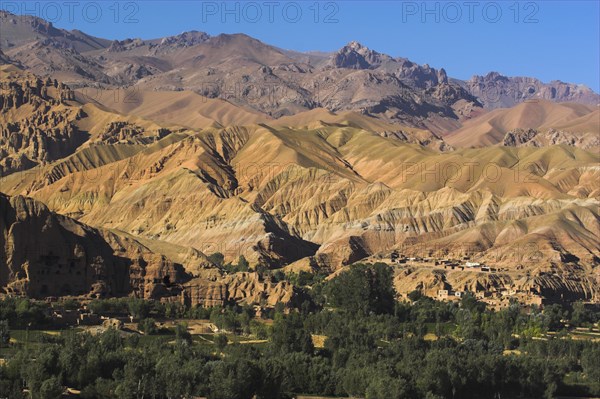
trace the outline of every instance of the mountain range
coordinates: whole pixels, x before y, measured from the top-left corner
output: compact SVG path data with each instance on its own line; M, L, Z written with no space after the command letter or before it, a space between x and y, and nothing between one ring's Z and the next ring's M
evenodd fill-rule
M108 296L129 294L151 298L179 298L194 304L212 305L231 300L245 303L295 301L300 294L289 283L264 280L257 267L288 272L317 271L333 275L356 261L386 259L394 252L439 260L470 258L494 267L495 273L461 271L428 265L408 268L395 275L396 289L403 294L418 289L434 295L439 289L536 292L548 298L597 299L600 291L600 141L599 95L583 86L559 82L544 83L532 78L509 78L495 73L465 81L449 78L444 70L381 54L353 41L335 53L302 53L279 49L242 34L212 36L197 31L160 39L111 41L57 28L42 19L0 12L0 167L2 196L0 286L7 292L38 297L68 295ZM253 266L252 272L229 274L209 256L217 252L234 264L242 254Z
M77 30L68 31L54 27L51 23L32 16L17 16L0 10L1 39L0 48L4 55L39 76L51 76L73 88L98 87L105 89L126 88L132 93L150 91L187 91L211 98L219 98L266 116L276 118L316 108L325 108L333 112L352 111L429 130L440 136L459 127L462 121L480 113L482 107L487 109L511 107L524 101L535 99L557 102L576 102L595 106L599 103L598 94L584 86L556 81L545 83L533 78L503 76L494 72L465 81L448 77L445 70L417 64L405 58L395 58L372 50L353 41L334 53L302 53L280 49L242 34L211 36L202 32L193 31L170 37L151 40L131 39L112 41L91 36Z

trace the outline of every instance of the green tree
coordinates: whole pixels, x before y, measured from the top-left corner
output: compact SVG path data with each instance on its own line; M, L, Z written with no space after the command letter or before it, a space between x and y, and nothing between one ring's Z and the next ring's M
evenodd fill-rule
M138 329L146 335L154 335L158 333L158 328L154 319L152 318L146 318L139 321L138 325Z
M0 320L0 347L4 346L8 346L8 345L10 341L10 332L9 327L8 320Z
M77 301L73 299L67 299L61 303L65 310L76 310L80 308L81 306L81 304Z
M584 326L595 321L594 318L593 313L586 308L584 303L580 301L573 303L573 309L571 317L571 323L575 326Z
M28 365L24 370L23 376L27 383L29 389L33 398L35 398L39 395L41 391L41 387L42 383L51 377L50 373L49 373L41 362L34 362Z
M467 309L460 309L456 315L456 319L457 327L455 333L460 337L464 339L477 339L482 336L482 332L480 326L480 314L475 311L471 311Z
M560 330L563 326L561 321L565 316L565 312L563 308L560 304L552 304L545 307L543 313L545 317L545 325L544 327L548 330L552 331L556 331Z
M276 350L287 353L292 352L297 352L312 353L314 350L311 335L305 327L301 315L296 313L292 313L286 316L281 314L277 314L273 325L272 342L273 345Z
M407 382L401 378L390 378L386 376L377 376L373 378L366 391L366 399L401 399L407 397L408 394L404 387Z
M583 371L590 382L595 391L594 394L600 394L600 347L597 345L587 350L583 351L582 355L581 364Z
M238 358L218 362L213 369L210 375L210 385L209 383L210 392L209 399L251 399L259 389L262 384L261 372L257 365L250 361L245 359L236 359Z
M159 360L156 365L157 383L157 394L166 398L188 398L200 394L201 389L198 385L206 385L207 382L203 373L205 364L204 359L190 359L186 351L176 351L172 353L168 353Z
M224 263L224 255L221 253L219 251L208 256L209 261L210 261L214 264L219 267L222 267Z
M282 398L283 394L282 389L283 371L281 362L279 358L269 358L260 359L259 365L263 378L263 382L257 395L258 399L277 399Z
M423 295L421 291L419 290L414 290L407 294L408 299L412 302L416 302L422 298L423 298Z
M485 303L478 301L472 293L468 292L462 296L460 303L460 307L467 310L471 312L483 313L485 310Z
M250 328L251 334L255 335L258 339L267 339L269 336L269 331L266 325L259 321L255 320L251 320L250 323Z
M240 255L238 259L237 266L237 270L241 272L247 272L249 269L249 263L245 257L243 256L245 255Z
M119 382L115 390L115 396L120 399L137 399L145 397L151 397L156 391L155 359L147 353L142 354L133 352L128 354L127 361L122 370L119 371Z
M331 280L328 284L326 290L326 294L331 305L341 308L353 313L358 312L364 314L375 313L377 314L392 313L394 309L395 299L395 291L393 287L392 272L390 267L382 263L377 263L373 265L356 264L350 267L350 269Z
M151 304L147 301L142 299L136 298L130 298L128 301L127 306L130 314L136 318L141 319L147 318L150 313L151 308Z
M214 342L218 349L221 351L226 347L228 343L228 339L226 335L224 334L219 334L215 336Z
M64 390L58 378L52 377L42 382L39 390L39 394L36 398L43 399L60 399Z
M181 344L181 343L189 345L192 343L192 337L189 331L188 330L188 325L185 323L178 323L175 327L176 341Z

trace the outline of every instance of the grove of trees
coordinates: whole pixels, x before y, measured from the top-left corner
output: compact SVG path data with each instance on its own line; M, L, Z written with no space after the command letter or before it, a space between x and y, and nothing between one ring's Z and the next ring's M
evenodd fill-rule
M81 390L81 398L166 399L205 396L211 399L289 398L302 394L373 399L438 398L552 398L558 395L600 395L600 343L589 340L574 340L569 337L565 320L573 325L590 326L598 322L600 314L579 304L570 309L557 305L526 311L516 303L500 311L492 311L469 295L456 303L439 302L415 293L411 302L400 302L395 299L390 268L382 264L354 266L330 281L304 276L312 285L306 288L311 303L288 311L279 306L274 312L272 325L256 320L250 307L231 306L227 308L166 310L165 306L148 303L128 306L115 300L113 304L143 315L140 326L147 334L156 334L154 316L171 312L209 318L230 333L265 338L267 343L247 344L231 342L225 334L214 335L214 345L194 340L183 324L178 325L171 340L142 340L137 336L110 329L99 335L70 331L34 347L17 347L0 367L0 397L27 398L22 389L27 388L35 399L58 399L65 386ZM37 303L25 305L13 297L0 301L0 319L8 320L6 330L19 327L20 320L37 320ZM315 336L325 337L324 345L316 345ZM111 307L97 302L96 307Z

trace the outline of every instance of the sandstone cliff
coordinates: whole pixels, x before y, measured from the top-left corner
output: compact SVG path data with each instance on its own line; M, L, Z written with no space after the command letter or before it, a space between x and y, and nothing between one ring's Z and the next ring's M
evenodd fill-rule
M0 194L1 219L0 224L0 247L2 251L0 266L0 285L6 293L33 297L62 296L66 295L100 297L127 295L131 294L146 298L157 297L157 291L169 289L171 284L183 282L186 278L183 268L152 252L134 240L118 236L113 233L92 228L69 218L53 213L44 205L29 198L19 196L10 197Z

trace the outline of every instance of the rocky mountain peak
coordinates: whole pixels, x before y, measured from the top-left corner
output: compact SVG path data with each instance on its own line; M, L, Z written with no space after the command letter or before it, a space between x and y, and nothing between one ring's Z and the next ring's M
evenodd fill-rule
M444 68L442 68L437 72L438 82L441 83L448 83L448 77L446 72Z
M134 48L139 47L144 45L144 40L137 38L133 39L129 38L121 41L119 40L114 40L110 45L106 51L113 52L120 52L133 49Z
M16 15L9 12L0 10L0 19L2 22L2 40L12 44L11 27L21 26L22 27L27 27L34 36L56 37L65 36L67 32L55 27L52 22L44 20L44 19L30 15Z
M356 41L351 41L344 47L347 48L357 51L361 49L363 49L370 50L365 46L364 46L360 43Z
M163 45L182 47L190 47L204 42L210 38L210 35L204 32L193 30L191 31L184 32L178 35L163 38L159 44Z
M484 79L489 81L506 80L507 78L507 77L495 71L492 71L485 75Z
M383 61L392 60L390 56L376 52L356 41L352 41L333 54L330 61L327 66L332 67L354 69L374 69L381 65Z

